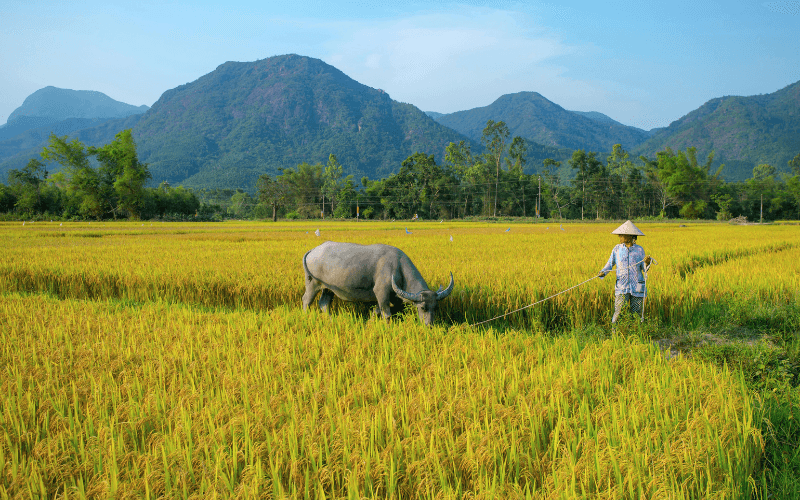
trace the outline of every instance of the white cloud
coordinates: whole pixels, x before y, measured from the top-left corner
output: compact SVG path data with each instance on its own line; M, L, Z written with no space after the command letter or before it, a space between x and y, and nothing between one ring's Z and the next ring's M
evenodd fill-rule
M558 89L572 89L577 92L585 92L586 85L563 76L564 68L555 63L558 57L583 51L585 47L569 45L540 27L535 27L527 15L519 12L462 7L457 13L430 13L377 21L331 23L320 21L314 23L327 28L332 35L323 45L325 53L322 58L361 83L386 90L393 99L411 103L423 109L450 112L489 104L502 94L527 90L537 91L549 98Z

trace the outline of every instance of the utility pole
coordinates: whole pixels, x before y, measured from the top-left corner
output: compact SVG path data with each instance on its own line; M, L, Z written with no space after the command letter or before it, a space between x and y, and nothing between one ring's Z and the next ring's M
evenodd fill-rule
M538 176L538 191L537 208L536 212L537 218L540 218L541 200L541 176Z
M763 223L763 193L761 194L760 213L760 223L764 224Z
M581 216L581 220L585 219L584 218L584 212L585 192L585 179L583 179L582 196Z

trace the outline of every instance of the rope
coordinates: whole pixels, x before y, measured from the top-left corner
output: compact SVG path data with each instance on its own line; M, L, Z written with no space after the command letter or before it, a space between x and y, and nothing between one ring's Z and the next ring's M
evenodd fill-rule
M596 275L591 278L571 287L528 305L522 307L506 313L484 321L470 325L472 328L507 316L525 309L529 308L558 296L600 277L599 275ZM638 265L644 261L644 259L625 268L626 270ZM645 270L645 286L646 288L646 283L647 275L646 277L647 270ZM642 312L642 316L643 318L644 307L644 303L643 301ZM651 258L653 263L657 264L656 260ZM616 270L608 271L610 272L618 272L619 268ZM648 270L649 266L647 266Z

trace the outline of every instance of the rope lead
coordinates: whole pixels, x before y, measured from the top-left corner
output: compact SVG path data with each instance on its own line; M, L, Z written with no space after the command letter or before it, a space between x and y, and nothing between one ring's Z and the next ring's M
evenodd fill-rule
M474 327L499 319L549 300L557 296L565 293L573 289L583 285L595 279L600 278L599 274L592 277L578 284L533 303L506 313L481 322L469 325L470 327ZM636 263L625 268L626 270L638 265L644 261L644 259ZM647 270L651 266L648 266L644 273L645 281L645 288L646 290L647 274ZM642 321L644 316L644 306L645 302L643 299L642 310ZM651 258L652 264L658 264L655 259ZM611 271L618 272L619 269Z

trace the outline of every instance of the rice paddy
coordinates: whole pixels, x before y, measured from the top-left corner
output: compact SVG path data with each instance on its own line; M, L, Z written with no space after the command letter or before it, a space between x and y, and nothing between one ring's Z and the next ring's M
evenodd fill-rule
M0 335L3 347L0 356L0 498L750 498L764 445L752 398L740 373L681 357L666 359L652 344L618 334L591 341L560 333L589 324L609 327L614 276L596 280L554 299L476 330L468 326L556 293L597 274L616 241L611 224L514 224L510 229L487 223L413 223L407 235L401 223L227 223L223 224L39 223L0 225ZM751 300L779 305L798 301L800 233L790 226L757 226L642 224L641 246L658 261L648 275L647 321L687 325L708 320L709 311ZM366 307L334 301L333 315L300 311L302 254L325 240L394 244L408 253L433 290L454 275L457 288L441 305L436 326L425 329L413 314L403 314L388 323L370 316Z

